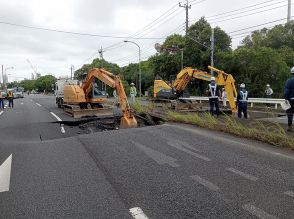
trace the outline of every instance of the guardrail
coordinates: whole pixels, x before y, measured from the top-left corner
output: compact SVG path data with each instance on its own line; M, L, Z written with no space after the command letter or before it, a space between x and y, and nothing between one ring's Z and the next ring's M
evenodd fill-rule
M250 103L250 106L253 107L254 103L258 103L273 104L275 105L275 109L277 109L279 104L280 104L286 101L283 99L264 98L248 98L248 103ZM179 98L179 99L195 101L200 101L200 104L203 101L207 101L210 99L207 97L196 96L192 96L188 98Z

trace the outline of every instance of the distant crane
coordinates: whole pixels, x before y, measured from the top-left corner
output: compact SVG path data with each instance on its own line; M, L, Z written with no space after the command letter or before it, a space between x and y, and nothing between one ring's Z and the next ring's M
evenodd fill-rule
M41 75L36 71L38 70L34 67L29 59L26 59L26 60L29 64L31 68L34 72L36 76L35 78L37 78Z

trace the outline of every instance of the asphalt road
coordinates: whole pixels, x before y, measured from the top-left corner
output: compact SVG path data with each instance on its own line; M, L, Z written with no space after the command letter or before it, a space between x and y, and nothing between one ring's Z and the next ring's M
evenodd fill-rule
M87 134L75 127L65 127L65 134L62 134L59 124L52 123L58 119L72 120L54 105L54 97L35 95L16 100L14 109L5 109L0 116L0 166L12 153L12 161L9 191L0 192L0 218L143 218L142 215L131 216L130 210L138 206L148 218L290 218L294 218L294 153L264 144L235 137L223 133L213 132L187 125L169 124L141 128L98 132Z

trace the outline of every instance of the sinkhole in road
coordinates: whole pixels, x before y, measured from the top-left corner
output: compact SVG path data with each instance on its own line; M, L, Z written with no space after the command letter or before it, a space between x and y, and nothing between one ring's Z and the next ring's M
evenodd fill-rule
M82 134L90 134L90 133L106 131L113 130L119 130L120 119L121 118L112 116L108 116L100 117L93 116L89 117L85 117L77 120L63 121L58 121L53 123L59 123L61 128L61 131L64 135L66 132L68 137L69 136L70 136ZM161 117L147 113L135 113L135 117L137 121L138 125L137 129L138 128L149 126L154 126L163 124L166 121ZM71 133L69 135L68 132L69 132Z

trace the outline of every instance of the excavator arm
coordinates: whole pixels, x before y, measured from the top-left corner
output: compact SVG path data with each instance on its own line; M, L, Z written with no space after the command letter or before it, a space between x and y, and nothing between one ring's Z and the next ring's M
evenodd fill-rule
M84 91L86 96L89 96L88 95L91 90L91 85L93 82L95 78L102 81L103 82L109 86L115 89L118 95L120 104L120 107L122 111L122 117L120 121L120 127L123 128L128 128L137 127L137 122L134 116L131 108L127 100L127 97L121 80L119 76L113 74L103 69L102 69L95 68L90 70L88 74L83 83L82 88Z
M194 69L190 67L186 67L179 72L174 82L171 87L161 80L155 80L154 89L154 96L158 95L159 94L161 90L169 90L169 93L173 93L174 90L177 96L179 96L184 90L193 78L201 80L209 81L212 76L212 75L206 72L196 69ZM228 74L223 71L213 67L209 66L208 68L216 72L217 73L216 78L216 83L219 85L224 86L227 93L228 100L231 108L232 112L236 112L237 110L235 99L237 95L236 89L234 84L235 80L231 74Z
M193 78L197 78L196 79L209 81L211 77L211 75L206 72L197 69L189 68L191 67L186 67L178 73L177 77L172 86L173 86L177 93L182 93L186 87L190 82Z

